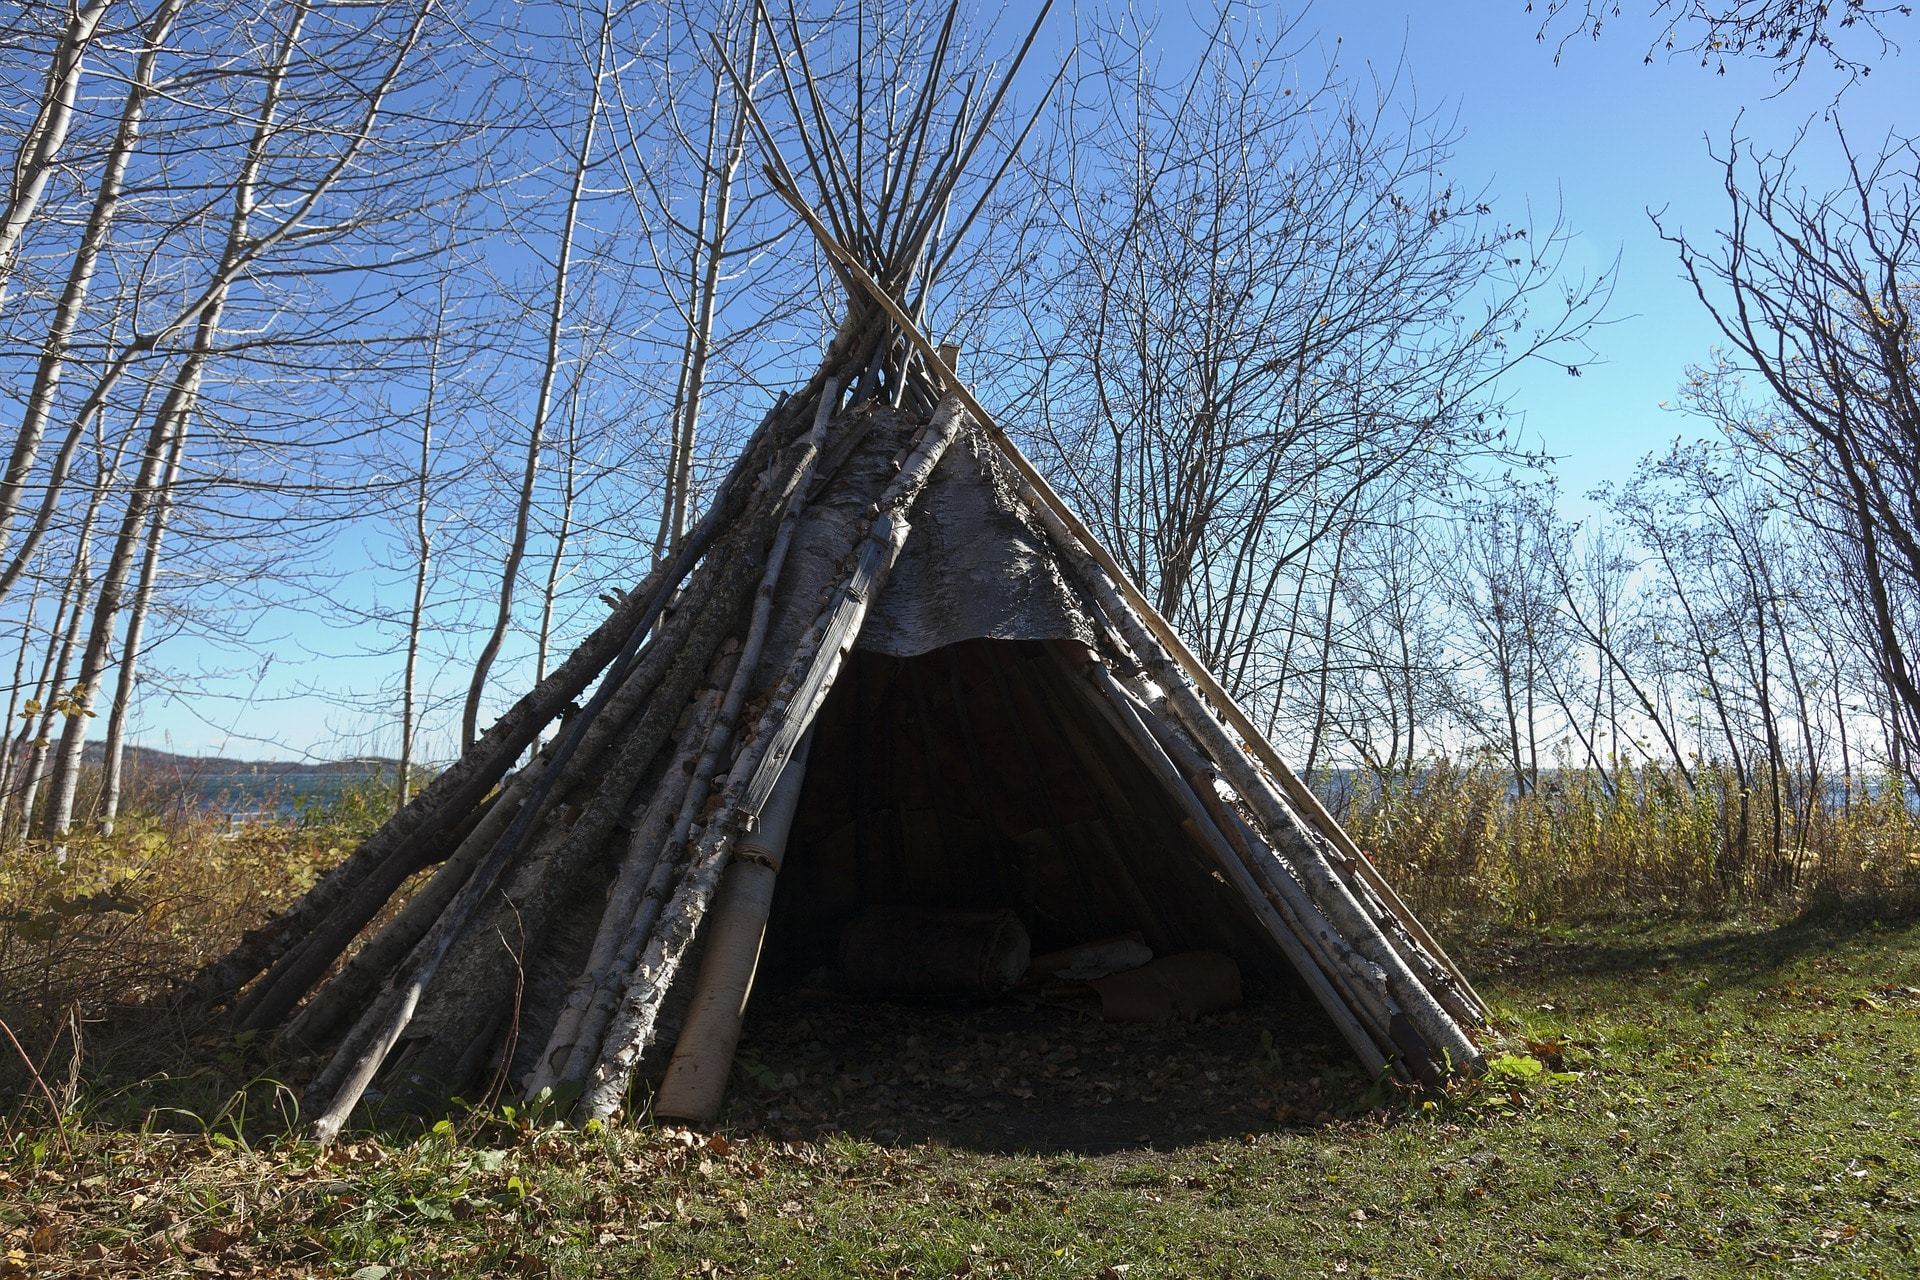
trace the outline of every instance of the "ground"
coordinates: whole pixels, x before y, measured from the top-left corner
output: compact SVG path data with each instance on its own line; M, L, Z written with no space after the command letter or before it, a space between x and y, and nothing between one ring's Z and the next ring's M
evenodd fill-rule
M1484 993L1500 1007L1505 1039L1491 1082L1440 1100L1381 1099L1326 1044L1259 1035L1262 1006L1193 1029L1200 1049L1182 1058L1168 1034L1077 1026L1043 1011L970 1010L943 1020L926 1008L870 1016L771 1004L753 1026L739 1102L718 1135L657 1128L576 1134L503 1109L476 1110L425 1135L362 1137L327 1155L273 1135L289 1126L270 1085L238 1095L250 1107L155 1115L144 1133L125 1124L131 1097L103 1100L64 1127L10 1133L0 1172L0 1274L345 1275L367 1280L473 1275L1098 1277L1882 1275L1920 1273L1920 921L1644 922L1511 934L1461 948ZM1012 1047L1045 1016L1043 1038Z
M896 1146L930 1143L989 1154L1106 1154L1180 1148L1324 1119L1368 1093L1369 1080L1319 1012L1296 994L1255 989L1248 1006L1188 1023L1155 1026L1113 1025L1044 1004L1003 1000L983 1003L865 1001L803 991L777 993L752 1010L740 1056L741 1079L725 1121L728 1130L802 1139L841 1137Z

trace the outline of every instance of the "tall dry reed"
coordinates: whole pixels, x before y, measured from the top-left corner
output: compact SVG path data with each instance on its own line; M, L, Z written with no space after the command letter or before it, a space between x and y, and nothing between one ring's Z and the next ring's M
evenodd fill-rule
M1524 795L1515 788L1511 773L1489 762L1438 760L1410 778L1352 783L1339 806L1351 831L1406 895L1419 906L1494 920L1546 920L1646 910L1723 910L1745 906L1792 906L1828 898L1887 901L1920 890L1920 819L1906 794L1891 782L1808 788L1782 778L1777 822L1769 779L1750 779L1744 789L1731 769L1704 764L1685 777L1670 767L1623 768L1609 779L1590 769L1555 769Z

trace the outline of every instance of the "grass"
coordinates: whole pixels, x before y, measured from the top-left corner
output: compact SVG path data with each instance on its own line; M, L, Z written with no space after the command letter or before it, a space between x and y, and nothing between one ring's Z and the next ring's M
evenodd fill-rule
M365 1134L327 1154L302 1143L293 1091L249 1075L245 1050L217 1036L112 1034L99 1015L163 991L302 888L377 822L383 804L371 791L291 825L228 831L196 818L130 819L111 840L74 840L63 863L25 846L0 855L0 1017L21 1048L1 1040L0 1137L0 1275L345 1276L373 1280L489 1275L1079 1277L1362 1275L1903 1275L1920 1273L1920 921L1913 907L1920 829L1903 797L1889 792L1809 815L1775 857L1764 826L1735 840L1737 797L1718 774L1690 793L1651 772L1610 790L1571 772L1524 798L1484 764L1361 798L1348 822L1439 930L1501 1013L1493 1075L1443 1099L1384 1098L1336 1070L1303 1092L1296 1060L1278 1055L1218 1088L1273 1091L1250 1111L1298 1120L1096 1155L891 1140L877 1123L836 1131L792 1118L842 1111L820 1057L751 1044L744 1061L756 1113L789 1117L709 1137L650 1127L578 1134L508 1110L466 1110L434 1128ZM1305 1091L1348 1100L1336 1117L1288 1105ZM904 1072L942 1080L939 1037ZM1119 1091L1122 1100L1161 1088L1145 1078Z
M1405 1101L1309 1127L1099 1156L997 1155L938 1145L896 1146L851 1134L708 1136L658 1128L576 1134L507 1111L469 1114L415 1136L362 1137L326 1155L289 1138L288 1096L257 1084L229 1108L155 1114L138 1126L139 1094L96 1102L55 1125L18 1115L0 1154L0 1275L340 1275L364 1279L472 1275L1098 1277L1356 1275L1908 1275L1920 1270L1920 921L1843 916L1767 920L1653 920L1492 930L1460 948L1501 1012L1503 1047L1490 1080L1431 1103Z

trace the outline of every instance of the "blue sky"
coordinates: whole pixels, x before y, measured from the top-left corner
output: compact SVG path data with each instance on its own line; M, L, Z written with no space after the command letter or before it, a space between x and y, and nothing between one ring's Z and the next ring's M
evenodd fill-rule
M1462 134L1453 172L1470 187L1484 180L1504 205L1525 199L1545 215L1558 203L1579 239L1569 264L1599 271L1620 256L1611 323L1592 339L1598 356L1578 378L1538 365L1509 384L1531 436L1557 457L1562 490L1574 499L1598 482L1625 478L1637 458L1703 426L1659 405L1672 398L1689 365L1709 355L1718 334L1646 214L1650 207L1691 236L1708 236L1726 222L1722 171L1707 157L1708 139L1723 153L1730 130L1765 149L1783 149L1813 120L1796 155L1810 184L1821 189L1839 172L1840 158L1826 114L1842 83L1827 67L1811 65L1797 83L1785 87L1764 64L1732 61L1722 77L1685 55L1643 63L1654 28L1633 4L1598 42L1580 36L1565 44L1556 66L1554 37L1537 42L1540 19L1519 0L1471 0L1465 3L1361 3L1317 8L1307 20L1327 40L1340 39L1343 58L1390 67L1403 56L1422 100L1455 108ZM1893 125L1910 127L1920 103L1920 81L1895 57L1839 98L1839 116L1856 143L1872 145Z
M1568 266L1596 273L1619 265L1609 324L1596 333L1579 379L1543 362L1516 374L1507 387L1530 442L1556 456L1558 481L1572 511L1585 509L1578 496L1601 482L1624 479L1640 456L1705 427L1660 404L1672 399L1688 365L1708 356L1717 334L1646 215L1649 208L1665 210L1669 225L1707 236L1726 221L1720 172L1706 154L1709 136L1723 149L1730 130L1766 149L1785 148L1804 125L1810 130L1797 155L1810 183L1824 188L1839 171L1828 114L1840 81L1820 65L1786 88L1764 64L1735 63L1720 77L1687 56L1642 63L1654 28L1624 17L1599 43L1577 37L1560 51L1535 39L1540 19L1519 0L1481 0L1477 3L1328 3L1308 12L1299 29L1354 72L1370 64L1412 86L1423 109L1456 118L1460 138L1450 175L1466 190L1485 190L1507 217L1531 204L1535 221L1550 221L1557 208L1576 236ZM392 686L395 659L352 656L362 645L347 628L309 615L288 615L253 638L277 635L277 657L264 667L248 652L168 652L160 661L180 674L221 669L216 696L163 697L153 688L136 714L135 740L174 750L250 756L323 756L395 749L388 715L349 711L342 702ZM1896 57L1840 98L1841 115L1856 140L1871 146L1892 126L1911 124L1920 94ZM1161 26L1171 59L1198 42L1200 25L1180 12ZM348 531L333 559L350 573L369 548ZM406 590L398 574L355 574L365 592ZM493 692L504 698L519 688L513 668L497 670Z

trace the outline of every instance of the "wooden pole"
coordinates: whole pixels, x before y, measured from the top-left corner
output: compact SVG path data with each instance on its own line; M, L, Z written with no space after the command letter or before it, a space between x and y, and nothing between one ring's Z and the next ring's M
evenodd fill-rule
M1261 922L1343 1036L1371 1073L1384 1073L1390 1065L1382 1049L1385 1027L1372 1033L1357 1020L1355 1008L1334 989L1320 958L1308 951L1306 930L1298 922L1287 919L1257 884L1203 806L1130 705L1113 701L1097 684L1106 667L1095 658L1083 676L1068 676L1082 707L1102 717L1162 786L1164 795L1182 809L1184 829Z
M906 515L960 427L965 412L951 398L941 404L902 462L900 472L878 498L876 518L856 555L851 572L793 650L783 678L736 759L717 808L645 950L637 958L618 1011L575 1111L580 1119L607 1119L620 1109L635 1066L653 1038L661 1004L703 919L736 837L752 825L833 684L874 600L897 561L910 529Z
M1130 616L1113 583L1107 576L1072 565L1072 547L1059 543L1081 583L1142 659L1165 668L1159 673L1166 682L1169 706L1253 812L1268 843L1288 857L1295 876L1346 943L1383 971L1394 998L1435 1053L1458 1068L1479 1062L1479 1049L1434 994L1428 980L1415 973L1407 956L1383 927L1384 919L1369 912L1329 863L1324 850L1233 735L1213 713L1197 689L1183 679L1135 617ZM1045 509L1038 510L1044 526L1053 524Z
M686 768L686 784L656 799L628 851L586 963L524 1087L530 1096L585 1073L612 1010L608 982L632 963L632 954L650 931L664 885L654 888L660 872L671 870L679 857L728 746L758 666L771 625L776 589L824 454L828 430L838 408L842 383L837 375L823 383L814 419L759 581L745 638L728 675L720 677L726 692L700 732L690 735L682 759L669 768Z
M811 738L810 731L781 775L753 831L739 839L716 896L691 1008L675 1043L673 1055L654 1104L655 1115L707 1125L718 1116L740 1036L772 906L776 882L804 781Z
M359 884L397 858L407 863L407 874L434 862L451 829L487 795L533 738L595 678L653 625L677 586L748 502L778 438L788 401L783 398L765 417L722 484L711 507L676 550L629 593L563 664L505 713L458 762L440 774L407 805L288 909L267 923L247 933L234 948L196 975L188 993L209 1004L223 1004L312 933Z

